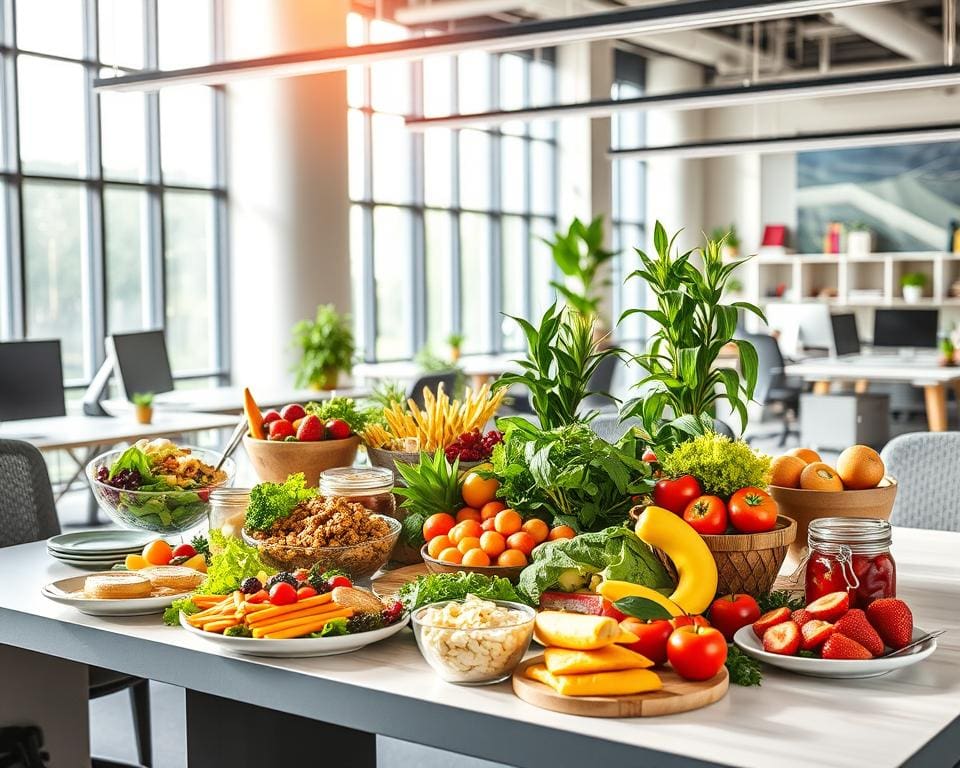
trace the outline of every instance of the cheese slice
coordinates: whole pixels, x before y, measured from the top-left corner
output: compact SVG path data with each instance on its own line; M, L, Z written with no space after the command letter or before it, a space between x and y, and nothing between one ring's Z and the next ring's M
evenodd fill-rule
M591 650L603 647L618 641L622 632L617 622L609 617L553 611L541 611L534 622L537 641L546 646L582 650Z
M587 651L581 651L557 648L547 648L544 654L546 668L553 675L594 673L632 669L642 669L654 666L652 662L644 656L619 645L610 645L599 649Z
M572 696L606 696L629 695L660 690L662 686L659 676L648 669L634 669L622 671L572 675L552 675L544 665L533 665L526 670L526 676L549 686L561 695Z

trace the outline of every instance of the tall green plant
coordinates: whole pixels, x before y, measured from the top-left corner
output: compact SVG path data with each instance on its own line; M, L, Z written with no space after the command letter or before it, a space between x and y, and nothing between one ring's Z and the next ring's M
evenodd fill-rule
M318 306L315 319L298 322L294 327L293 332L295 346L301 350L302 356L295 370L297 386L323 386L339 371L350 372L355 352L354 338L349 316L338 313L332 303Z
M525 334L528 347L526 358L519 361L523 373L505 373L493 384L494 390L520 383L529 390L532 406L540 421L541 428L547 430L593 419L597 412L580 413L582 400L589 395L598 395L613 398L607 393L589 391L589 381L605 357L621 354L622 350L615 348L604 348L594 334L595 319L575 310L554 303L543 315L537 328L524 318L513 317Z
M644 280L656 299L656 309L631 309L624 312L620 320L637 313L645 315L658 326L651 336L648 351L632 358L647 374L634 386L645 391L643 395L624 404L622 418L638 417L643 425L643 438L659 448L669 449L691 436L712 430L717 400L725 399L739 416L743 427L747 422L747 403L752 399L757 377L758 360L756 350L748 341L734 338L739 308L764 318L758 306L742 301L722 303L729 277L746 259L725 263L719 253L724 240L707 239L705 246L696 251L700 266L691 261L694 251L679 254L673 250L677 234L670 239L659 220L654 229L655 256L636 249L642 266L627 278ZM720 351L731 341L737 346L741 371L715 364Z
M556 232L553 240L542 239L551 249L553 258L560 271L579 285L579 291L555 280L550 283L563 297L569 305L586 316L597 316L600 302L599 289L610 284L610 280L600 279L599 268L614 257L616 252L604 250L603 216L597 216L587 226L578 218L574 218L566 233Z

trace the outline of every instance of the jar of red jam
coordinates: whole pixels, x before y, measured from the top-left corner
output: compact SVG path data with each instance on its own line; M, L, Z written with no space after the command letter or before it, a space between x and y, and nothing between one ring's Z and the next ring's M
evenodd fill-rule
M887 521L865 518L821 518L810 523L808 530L809 555L806 565L805 587L807 604L830 592L845 591L849 594L851 607L866 608L874 599L896 597L896 564L890 552L892 533L891 525Z

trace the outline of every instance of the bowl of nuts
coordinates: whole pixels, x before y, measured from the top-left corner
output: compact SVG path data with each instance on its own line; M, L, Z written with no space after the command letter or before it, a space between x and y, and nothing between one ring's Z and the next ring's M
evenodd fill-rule
M532 639L536 612L530 607L516 602L485 600L469 594L465 600L455 600L430 604L413 612L412 623L417 643L424 658L444 681L468 685L483 685L496 683L508 678L523 658Z

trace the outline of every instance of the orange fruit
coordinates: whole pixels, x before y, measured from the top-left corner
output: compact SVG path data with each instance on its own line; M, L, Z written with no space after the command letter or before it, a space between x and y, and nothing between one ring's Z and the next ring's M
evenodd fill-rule
M202 573L207 573L207 566L205 556L199 553L186 560L182 565L185 567L191 568Z
M491 501L484 505L481 510L481 519L486 520L495 517L497 513L507 508L505 503L498 501Z
M454 546L454 545L447 535L441 535L433 538L428 542L427 551L430 557L437 559L439 555L443 550Z
M452 543L457 546L463 538L471 537L478 539L483 532L479 522L472 520L467 520L458 523L449 531L448 535Z
M125 567L129 570L139 570L147 567L151 564L141 555L135 554L130 554L126 556L124 563Z
M550 532L548 538L550 541L561 539L570 539L576 537L576 532L571 526L565 525L561 525L553 528Z
M428 517L423 525L423 535L425 540L429 541L437 536L448 534L457 522L452 515L445 513L437 513Z
M483 551L491 557L495 557L501 554L506 548L506 542L504 537L499 533L493 530L483 532L480 538L480 546Z
M549 534L549 527L544 521L538 518L533 518L523 523L522 530L530 535L536 544L538 544L546 540Z
M482 531L495 531L495 518L491 517L486 519L482 521L481 525Z
M509 509L505 509L496 514L495 521L495 530L505 536L508 536L521 530L523 521L520 515L515 510Z
M457 548L461 553L465 554L472 549L477 549L481 546L479 537L468 536L468 537L461 538L457 544Z
M496 562L498 566L507 567L521 566L526 566L528 562L526 555L521 551L514 549L508 549L499 555Z
M509 549L513 549L521 551L525 556L529 556L533 549L537 543L531 534L524 531L520 531L509 536L507 540L507 545Z
M455 518L458 523L467 520L481 521L481 516L480 511L472 507L462 507L457 513Z
M846 489L855 490L862 490L876 487L884 477L885 471L885 466L879 454L873 449L864 445L854 445L843 451L837 460L837 471Z
M462 554L456 547L450 547L440 552L436 559L442 562L448 563L459 564L462 562Z
M162 539L158 539L146 545L142 552L142 556L150 565L168 565L172 557L172 549L168 543Z
M499 482L494 478L485 479L475 472L471 472L465 477L462 488L463 501L469 506L480 509L486 504L495 500L496 493L499 488Z
M462 559L462 565L469 566L475 567L480 566L489 566L491 562L488 554L479 548L473 548L465 553Z
M799 458L807 464L818 462L821 462L821 458L819 454L811 449L807 448L800 447L789 450L786 455Z
M832 491L843 491L843 483L836 471L824 462L814 462L807 465L803 470L801 474L800 487L807 490Z
M804 460L799 457L787 454L777 457L771 464L771 475L770 484L781 487L792 488L798 488L800 485L800 480L801 474L807 465Z

